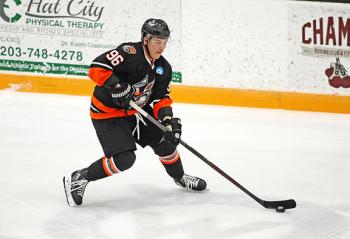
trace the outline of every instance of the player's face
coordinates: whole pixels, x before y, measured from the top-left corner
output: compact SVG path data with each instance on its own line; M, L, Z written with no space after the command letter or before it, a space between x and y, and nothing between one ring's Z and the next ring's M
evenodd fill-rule
M168 39L161 38L157 37L152 37L148 42L148 48L150 55L153 59L158 59L161 55L166 47L166 45L168 41Z

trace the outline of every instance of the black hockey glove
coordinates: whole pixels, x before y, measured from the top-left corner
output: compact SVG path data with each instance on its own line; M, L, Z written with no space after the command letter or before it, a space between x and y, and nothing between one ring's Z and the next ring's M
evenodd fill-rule
M178 145L180 142L182 131L181 127L182 129L181 120L178 118L173 118L169 119L165 119L162 123L167 129L168 131L164 133L164 139L176 145Z
M129 104L130 102L133 98L133 92L134 94L132 87L127 83L117 83L116 86L109 89L110 93L112 97L113 101L116 105L125 109L129 109L130 108Z

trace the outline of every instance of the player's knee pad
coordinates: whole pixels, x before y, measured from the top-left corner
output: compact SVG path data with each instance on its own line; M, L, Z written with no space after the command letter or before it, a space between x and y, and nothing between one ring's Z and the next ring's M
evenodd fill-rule
M133 166L134 163L136 159L136 154L132 151L125 151L112 156L111 158L103 158L103 166L104 170L109 176L120 172L128 169Z
M126 170L132 167L135 162L136 158L134 151L126 151L124 152L123 152L113 156L113 160L115 164L121 172L122 171Z
M168 156L176 151L176 145L173 144L167 141L163 140L161 142L155 145L151 145L151 146L155 153L156 154L160 157Z

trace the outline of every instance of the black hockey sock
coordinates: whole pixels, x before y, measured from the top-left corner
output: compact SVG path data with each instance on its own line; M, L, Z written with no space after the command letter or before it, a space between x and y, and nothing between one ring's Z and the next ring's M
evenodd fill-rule
M169 176L175 179L181 179L184 174L184 172L181 160L179 157L175 162L167 163L161 160L161 161L167 172Z
M179 160L172 164L163 164L169 176L170 176L175 179L181 179L183 177L184 173L184 172L181 160L179 158Z
M175 145L170 143L167 141L162 141L162 142L156 145L151 145L151 146L156 154L158 155L161 162L165 168L169 176L175 179L181 179L184 174L184 172L181 160L178 152Z
M104 170L103 167L102 160L105 158L101 158L93 163L88 167L88 176L87 180L89 181L93 181L104 178L108 176Z
M126 151L118 154L110 158L104 157L98 160L92 164L88 167L88 180L90 181L94 181L108 176L112 176L112 175L128 169L133 165L136 159L136 154L132 151Z

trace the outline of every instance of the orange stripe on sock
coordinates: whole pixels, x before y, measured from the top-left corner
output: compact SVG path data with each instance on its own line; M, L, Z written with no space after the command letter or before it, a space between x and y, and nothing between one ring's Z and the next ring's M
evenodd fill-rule
M162 163L165 164L172 164L176 162L180 159L179 154L177 151L177 149L175 152L170 155L162 157L159 158Z
M108 159L110 163L111 167L115 174L116 173L120 172L120 171L116 166L114 162L113 157L109 158L111 159Z
M102 162L103 168L105 172L108 176L112 176L113 174L114 173L110 171L108 167L107 160L109 160L105 157L103 157Z

